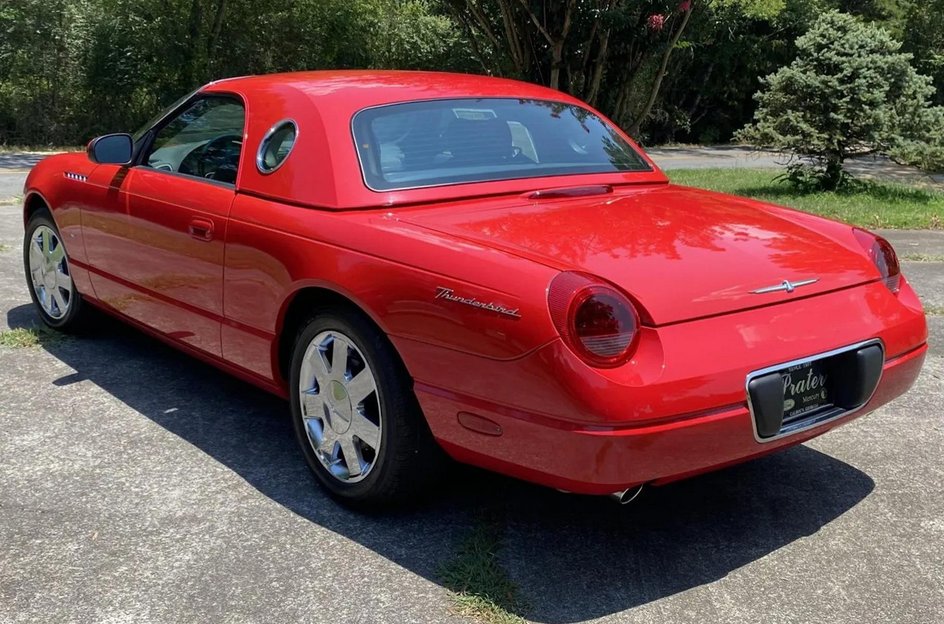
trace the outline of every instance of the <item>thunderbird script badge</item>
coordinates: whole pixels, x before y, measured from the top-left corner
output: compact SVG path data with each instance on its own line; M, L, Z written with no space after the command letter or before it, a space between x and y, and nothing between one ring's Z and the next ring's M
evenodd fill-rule
M518 308L510 309L493 302L484 302L479 300L474 297L464 297L456 294L452 288L442 287L437 287L435 299L444 299L449 301L466 305L497 313L515 318L521 318Z

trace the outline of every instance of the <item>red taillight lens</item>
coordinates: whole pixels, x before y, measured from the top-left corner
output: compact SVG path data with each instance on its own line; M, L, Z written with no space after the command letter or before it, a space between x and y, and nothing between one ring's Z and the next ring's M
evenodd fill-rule
M638 335L639 321L637 312L629 298L614 287L592 276L574 272L563 272L553 279L548 290L548 302L550 314L559 333L569 347L588 364L598 367L617 367L629 360Z
M870 232L856 228L854 228L855 237L868 255L879 271L885 284L892 293L897 293L900 288L901 272L897 255L889 242L883 238Z

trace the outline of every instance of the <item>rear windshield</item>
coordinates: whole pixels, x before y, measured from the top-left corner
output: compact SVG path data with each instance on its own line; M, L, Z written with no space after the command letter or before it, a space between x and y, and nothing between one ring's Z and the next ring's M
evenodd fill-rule
M547 176L651 170L643 158L610 126L586 109L564 103L526 99L454 99L396 104L362 110L353 117L353 130L365 181L372 190L392 190L451 184Z

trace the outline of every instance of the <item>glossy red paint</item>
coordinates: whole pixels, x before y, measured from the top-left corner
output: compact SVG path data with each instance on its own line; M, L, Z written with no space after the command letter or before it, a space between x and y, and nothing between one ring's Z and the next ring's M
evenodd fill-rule
M300 293L336 293L364 311L389 337L414 380L417 395L435 438L457 459L558 488L586 493L607 493L645 482L664 482L796 444L872 410L904 392L916 378L926 351L927 328L919 301L905 279L895 295L886 286L849 226L776 206L672 185L651 161L652 172L580 175L456 185L376 193L363 183L351 132L351 117L364 107L435 98L514 97L581 103L559 92L518 82L474 76L411 72L313 72L222 80L206 86L201 93L228 94L245 102L246 119L239 172L233 186L139 166L96 165L84 153L51 157L38 164L26 183L27 210L39 199L51 208L68 250L76 287L88 301L250 382L285 396L287 391L281 343L295 328L286 326L287 313ZM762 444L754 438L744 384L749 372L871 339L881 340L886 356L882 379L870 402L862 410L801 433ZM561 340L548 311L547 288L553 278L568 269L593 274L627 294L637 308L642 324L630 362L614 368L594 368L575 355ZM282 119L295 119L300 133L290 156L279 170L264 176L253 166L257 147L267 130ZM436 297L441 289L516 312L510 316ZM819 279L792 292L750 293L773 283ZM595 186L595 194L534 191Z
M776 307L755 309L689 323L681 323L647 332L633 361L621 369L597 370L578 362L558 340L524 358L502 364L484 363L475 378L443 384L440 371L469 363L467 359L437 351L415 342L397 341L397 347L405 357L421 365L412 369L419 399L435 434L455 457L506 473L512 463L524 471L515 475L565 490L602 494L640 483L692 474L799 443L879 407L908 389L916 378L927 351L923 315L911 287L904 285L905 306L875 281L862 289L848 289L806 300L793 301ZM837 421L772 442L758 443L754 438L745 399L744 380L751 371L859 341L865 336L881 338L888 355L880 385L866 408ZM506 433L499 439L484 439L456 425L455 413L457 409L472 411L497 423ZM544 374L558 383L526 383ZM823 323L824 318L849 318L847 323ZM527 396L526 402L513 398Z

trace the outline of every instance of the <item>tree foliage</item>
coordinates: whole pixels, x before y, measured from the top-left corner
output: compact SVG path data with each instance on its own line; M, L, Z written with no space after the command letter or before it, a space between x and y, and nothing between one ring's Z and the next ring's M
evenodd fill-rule
M843 182L842 162L852 154L879 151L887 152L918 138L920 130L931 118L929 99L933 91L930 78L918 74L911 65L911 55L900 51L901 45L884 29L839 12L826 13L805 35L797 40L798 55L794 61L765 79L766 88L756 95L759 105L754 122L739 134L742 140L790 152L809 161L796 164L792 170L794 179L814 180L826 188L833 189Z
M922 73L932 77L936 88L935 102L944 106L944 0L930 0L926 2L918 1L912 2L907 12L902 29L901 37L904 42L904 49L914 55L914 65Z
M706 0L562 0L556 3L537 0L447 0L453 17L462 25L473 52L486 71L533 81L570 93L602 109L619 123L626 125L631 134L637 134L653 108L673 52L678 46L692 15ZM733 2L776 2L781 0L727 0Z
M237 75L306 69L357 68L433 69L485 73L522 79L552 86L592 103L642 141L726 141L753 116L760 79L790 62L797 53L795 41L829 9L840 9L881 25L901 39L920 71L935 78L937 104L944 103L944 0L460 0L0 0L0 143L79 143L98 133L136 128L160 107L209 80ZM922 159L917 142L905 157Z
M758 87L758 78L770 74L790 61L795 54L794 40L808 28L808 17L812 12L809 5L813 0L786 0L780 5L756 5L745 3L714 2L694 14L683 44L675 53L659 100L646 125L649 140L656 142L672 141L717 143L727 141L753 114L755 104L752 96Z
M476 66L465 51L457 24L428 0L293 0L289 3L247 0L6 0L0 7L0 143L77 143L103 132L133 129L152 115L156 110L207 81L230 76L304 69L382 67L474 70Z

